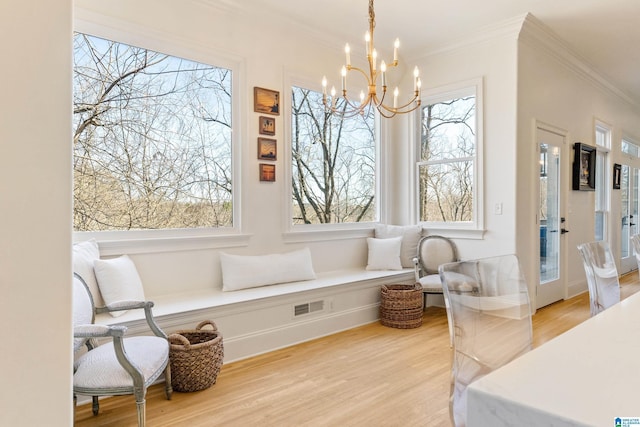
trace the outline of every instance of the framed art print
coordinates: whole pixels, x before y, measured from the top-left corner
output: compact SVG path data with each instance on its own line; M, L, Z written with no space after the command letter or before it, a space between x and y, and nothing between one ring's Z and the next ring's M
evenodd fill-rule
M271 182L275 182L275 164L259 164L259 169L260 181Z
M280 109L279 92L277 91L262 88L258 87L254 87L254 111L256 112L269 114L274 115L280 115Z
M277 160L277 142L275 139L263 138L259 137L258 140L258 159L263 160L273 160L273 161Z
M263 116L259 116L259 133L265 135L271 135L271 136L275 135L275 118L271 117Z
M595 191L595 174L596 152L595 148L585 144L578 142L574 144L573 182L573 190L591 191Z

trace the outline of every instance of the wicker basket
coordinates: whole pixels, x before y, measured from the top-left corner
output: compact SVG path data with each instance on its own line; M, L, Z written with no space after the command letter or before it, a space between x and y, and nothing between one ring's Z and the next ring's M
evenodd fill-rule
M206 320L199 323L194 330L177 331L169 336L170 348L171 383L174 390L181 392L191 392L206 389L215 383L223 362L224 350L222 336L213 321ZM202 330L205 325L211 325L214 330Z
M403 285L399 284L389 285L383 285L381 289L380 318L381 324L391 327L403 329L416 328L422 325L423 307L423 297L422 286L417 283L413 285Z

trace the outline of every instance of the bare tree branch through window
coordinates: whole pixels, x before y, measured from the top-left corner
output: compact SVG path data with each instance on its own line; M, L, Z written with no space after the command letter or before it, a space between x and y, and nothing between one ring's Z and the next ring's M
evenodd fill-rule
M428 105L422 108L422 132L418 168L419 190L419 212L420 222L468 222L473 220L474 170L476 149L475 96L468 96Z
M74 144L74 230L85 231L212 227L227 227L232 225L231 134L231 71L83 34L75 33L74 40L73 140Z
M292 183L293 224L322 224L369 221L376 221L375 191L376 185L376 161L375 122L372 110L364 115L345 119L326 111L322 103L322 93L293 86L292 91Z

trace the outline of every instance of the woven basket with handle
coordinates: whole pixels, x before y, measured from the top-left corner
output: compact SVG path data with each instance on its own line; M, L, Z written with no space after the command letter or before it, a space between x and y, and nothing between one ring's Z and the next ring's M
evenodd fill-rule
M215 384L219 372L223 363L223 357L224 353L222 336L214 322L210 320L204 320L197 325L195 330L183 330L169 335L170 351L171 381L173 389L180 392L191 392L205 389ZM212 330L202 328L207 325L211 325Z

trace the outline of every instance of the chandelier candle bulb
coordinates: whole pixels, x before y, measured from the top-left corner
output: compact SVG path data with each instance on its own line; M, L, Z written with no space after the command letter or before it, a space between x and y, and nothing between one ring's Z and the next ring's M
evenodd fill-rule
M327 97L326 96L327 92L327 81L326 76L323 76L322 80L323 96Z
M417 93L418 88L419 74L419 70L417 66L414 69L414 91L416 91Z
M381 62L381 66L380 66L382 85L385 90L386 88L386 64L384 60L382 61Z
M347 73L346 68L344 65L341 70L342 82L342 87L343 95L347 96L346 95L346 75Z
M350 47L348 43L345 45L346 63L347 67L349 67L351 66L350 57Z
M394 90L393 109L397 108L397 101L399 93L399 90L397 86Z
M398 60L398 50L400 43L399 38L396 38L396 39L394 43L394 51L393 56L394 64L397 64Z

